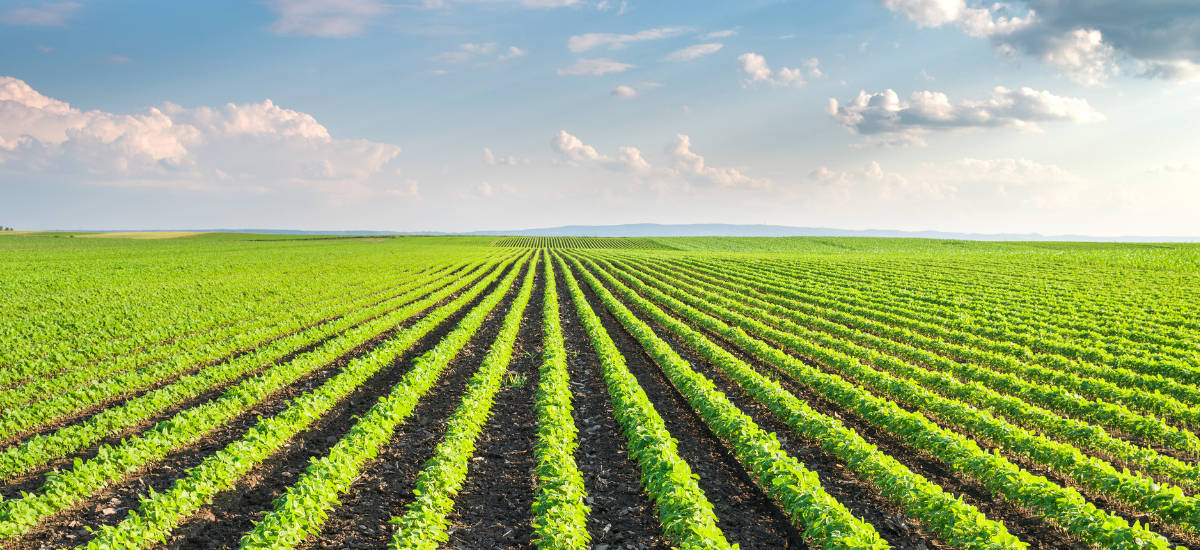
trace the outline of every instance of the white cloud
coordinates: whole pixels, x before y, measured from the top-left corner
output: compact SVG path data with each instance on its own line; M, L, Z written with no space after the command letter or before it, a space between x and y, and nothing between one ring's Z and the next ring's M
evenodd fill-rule
M49 53L55 51L56 49L52 47L43 45L39 45L35 47L40 51L44 53Z
M903 133L897 135L867 136L858 143L850 144L849 148L893 148L916 147L928 147L928 143L920 136L912 134Z
M706 164L705 159L691 151L690 137L678 133L675 140L664 147L664 152L673 165L669 168L656 168L643 158L639 150L632 147L619 147L616 157L599 154L593 147L586 145L578 138L563 130L551 140L552 149L573 166L578 166L582 162L593 162L604 168L615 172L628 173L641 177L675 179L690 181L701 181L723 187L771 188L771 181L754 179L744 175L734 168L713 167Z
M43 2L34 7L20 8L0 12L0 23L11 25L44 26L60 26L65 25L67 19L73 17L75 11L82 5L75 2L61 2L57 3Z
M628 42L655 40L679 35L692 30L686 27L662 27L643 31L633 34L591 33L582 35L572 36L567 43L569 51L576 53L583 52L598 47L607 46L611 49L617 49L625 47Z
M484 148L484 155L483 159L484 163L491 165L508 166L512 166L522 164L528 164L532 161L528 159L523 159L511 156L497 158L489 148Z
M519 57L526 55L527 51L521 49L515 46L510 46L507 53L499 55L497 59L504 60Z
M1200 79L1200 42L1196 31L1200 26L1200 5L1190 0L1025 0L1017 4L997 3L985 8L972 8L963 0L879 0L885 7L908 18L921 27L935 27L952 24L969 35L986 39L999 50L1008 53L1022 52L1033 56L1077 82L1087 85L1095 85L1120 72L1118 64L1122 56L1134 60L1142 70L1140 76L1180 81Z
M732 36L737 35L737 29L730 29L726 30L707 33L704 37L709 39L716 38L723 38Z
M460 45L460 51L446 52L433 56L430 61L449 63L465 62L477 55L484 55L492 53L497 46L497 42L487 42L489 43L479 44L469 43Z
M122 55L111 55L104 58L104 63L115 64L128 64L132 62L132 59L126 56Z
M802 87L807 84L803 77L800 69L794 69L782 68L777 72L771 70L763 56L753 53L747 53L736 58L742 66L742 70L750 76L742 83L743 87L761 82L769 83L773 86L786 86Z
M998 86L994 91L992 99L984 101L964 101L956 105L951 103L945 94L930 91L914 92L907 101L900 101L896 93L889 89L882 93L868 94L863 91L854 99L841 106L835 99L830 99L827 111L836 121L852 131L861 134L907 134L975 128L1010 127L1027 132L1041 132L1038 122L1061 121L1088 123L1103 121L1105 117L1089 105L1086 100L1056 96L1047 91L1039 92L1026 87L1014 91Z
M574 64L557 70L558 75L599 75L610 73L622 72L637 66L630 64L622 63L603 58L598 59L583 59L578 61Z
M19 173L63 173L89 182L122 184L131 182L196 188L301 187L341 195L403 194L416 185L386 167L401 152L398 146L367 141L334 139L312 116L276 106L272 102L187 109L169 103L128 116L98 111L80 111L61 101L41 95L19 79L0 76L0 170Z
M754 180L742 174L737 169L707 166L704 159L690 150L691 145L689 136L677 133L675 141L664 148L664 153L672 160L672 168L678 173L686 177L691 176L702 178L720 186L727 186L769 187L771 182L764 180Z
M823 75L819 68L820 62L818 58L814 57L802 62L803 66L809 69L808 76L812 78L821 78Z
M276 34L314 36L333 38L346 38L360 35L372 20L391 12L392 6L380 0L267 0L267 4L271 10L278 15L278 19L267 28Z
M598 154L595 149L591 146L583 144L580 139L563 130L552 138L551 144L553 149L561 155L566 158L568 162L610 160L608 157Z
M622 85L623 86L619 86L613 90L610 95L614 97L623 98L629 98L636 97L639 93L634 89L630 87Z
M714 53L722 48L724 44L716 43L710 43L708 44L700 44L687 47L671 53L664 57L662 61L682 62L692 60L702 56Z

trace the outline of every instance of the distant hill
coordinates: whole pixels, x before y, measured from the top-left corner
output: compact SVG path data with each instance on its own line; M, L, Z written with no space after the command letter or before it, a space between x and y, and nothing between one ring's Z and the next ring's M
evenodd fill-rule
M447 232L319 231L264 229L213 229L185 231L307 235L473 235L484 236L533 236L556 237L579 236L612 237L691 237L714 236L743 237L870 237L947 239L993 241L1065 241L1088 242L1200 242L1200 237L1137 236L1101 237L1079 235L1003 234L961 233L935 231L853 230L766 225L716 224L662 224L645 223L599 226L575 225L547 228L456 233Z
M813 228L772 225L703 224L663 225L646 223L603 226L589 226L577 225L552 228L505 231L479 231L467 234L474 235L555 236L640 237L683 237L706 236L751 237L876 237L950 239L994 241L1083 241L1106 242L1187 242L1200 241L1199 237L1156 237L1136 236L1114 237L1095 237L1079 235L1045 236L1038 234L998 234L958 233L934 231L858 230L846 230L826 228Z

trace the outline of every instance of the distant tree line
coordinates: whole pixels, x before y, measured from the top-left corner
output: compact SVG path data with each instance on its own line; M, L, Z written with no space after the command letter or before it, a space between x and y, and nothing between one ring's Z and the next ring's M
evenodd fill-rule
M15 230L11 227L0 227L0 230L5 231L13 231Z

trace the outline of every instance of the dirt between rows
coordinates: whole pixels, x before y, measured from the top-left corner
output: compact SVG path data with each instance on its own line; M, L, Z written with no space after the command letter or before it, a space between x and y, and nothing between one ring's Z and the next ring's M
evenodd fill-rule
M817 474L826 492L848 509L854 516L870 524L892 548L903 549L947 548L949 544L927 529L920 522L907 517L902 507L890 500L870 481L859 479L844 461L827 452L817 443L792 434L792 429L769 409L744 391L741 386L716 366L701 356L686 343L622 297L622 302L650 327L699 373L710 379L727 398L762 429L777 435L781 449L800 462L803 467ZM663 309L678 320L686 322L684 318L669 310ZM715 335L708 334L711 340Z
M164 492L206 458L241 437L263 417L273 416L285 409L288 402L336 375L349 362L368 353L399 330L392 329L356 347L342 356L278 392L197 443L178 450L78 505L48 518L27 534L6 544L5 549L22 550L44 549L84 544L93 537L84 526L116 525L125 518L129 509L138 507L138 496L152 490ZM221 494L213 505L202 509L179 527L169 545L173 548L205 548L236 547L240 536L251 528L248 510L237 510L232 504L254 509L256 504L269 509L273 498L294 481L311 456L326 454L338 438L328 439L349 430L349 426L329 426L340 420L344 425L354 415L364 414L389 384L391 377L399 378L397 364L407 366L407 354L390 369L383 369L338 405L312 428L293 439L285 449L285 458L274 457L250 472L234 490ZM465 314L469 306L446 321L418 344L432 346L448 332L447 326ZM402 328L416 323L422 315L455 298L451 295L402 324Z
M1164 536L1172 543L1193 547L1200 545L1200 537L1177 528L1166 525L1120 501L1111 498L1084 487L1067 477L1025 458L999 448L991 440L971 437L981 448L1003 456L1011 462L1035 475L1044 477L1061 486L1075 489L1086 500L1098 508L1121 517L1131 524L1137 521ZM1034 547L1083 548L1087 545L1041 517L1035 512L1008 502L1001 496L994 496L992 505L985 507L980 501L964 498L966 502L975 505L991 519L1004 522L1009 531ZM829 374L847 378L840 372L786 348L780 347L783 351ZM957 433L962 431L933 414L921 413L943 429ZM985 495L989 492L979 482L964 475L954 474L960 480ZM736 350L736 346L710 333L705 333L712 339L744 359ZM919 471L901 460L907 466L937 483L949 492L955 492L950 485L933 479L927 472ZM922 412L906 403L892 400L899 406L908 412ZM933 465L945 470L945 464L933 457L927 456ZM777 372L773 367L760 363L756 368ZM1010 509L1017 512L1010 521L1005 514ZM878 392L871 391L873 395L888 398ZM928 455L922 451L912 449L916 453ZM970 493L971 497L978 498L978 494ZM856 429L864 438L863 430Z
M337 320L340 315L313 322L299 329L266 340L188 369L121 396L98 403L79 411L59 417L48 423L0 442L0 447L8 447L20 444L34 437L50 434L60 429L83 423L105 410L121 406L128 402L210 367L228 363L276 341ZM188 401L192 405L204 402L221 393L225 389L260 373L268 366L232 380ZM108 440L117 441L137 433L165 418L169 418L174 412L157 415L155 420L142 423ZM300 354L313 350L339 335L335 334L292 352L276 360L275 364L285 363ZM376 292L371 295L385 295L397 287L391 287ZM35 473L35 477L40 477L55 467L51 466ZM381 298L370 305L374 305L398 295L394 294ZM175 406L172 411L182 410L181 406ZM89 450L94 454L99 445ZM68 464L77 455L67 458Z
M677 443L678 453L699 477L698 484L714 507L721 529L729 542L739 544L741 548L807 548L802 536L772 499L758 488L730 450L709 429L634 338L622 327L584 282L582 286L592 308L600 318L606 330L625 358L629 370L636 378Z
M500 329L507 309L518 292L521 279L517 279L506 297L491 313L477 332L446 368L439 381L418 403L411 416L398 426L389 444L383 447L376 459L364 467L359 478L341 499L340 505L331 510L320 534L299 546L300 550L333 549L385 549L391 541L397 527L388 522L394 517L402 516L414 497L413 490L424 463L432 457L444 433L447 420L460 404L469 379L477 370ZM413 359L432 348L453 330L458 320L449 320L410 354Z
M822 396L770 365L744 353L736 346L717 335L704 331L707 337L761 373L776 379L786 389L805 402L817 412L836 418L882 452L892 457L910 470L942 488L944 492L961 497L964 502L975 507L989 518L1004 524L1009 532L1035 549L1046 548L1066 548L1083 550L1089 547L1036 514L999 496L993 496L982 483L965 475L960 474L932 455L909 445L900 438L874 426L864 419ZM796 356L803 362L832 374L836 373L807 358Z
M617 423L599 359L578 316L561 271L554 270L559 297L560 323L562 327L572 389L575 424L579 434L579 445L574 457L583 477L589 500L588 532L595 550L616 550L630 544L638 548L668 549L653 504L641 489L640 470L635 461L628 459L628 447Z
M6 499L19 498L22 492L32 493L43 485L46 475L56 470L69 469L76 458L86 461L95 457L103 446L118 446L123 440L140 435L160 422L170 419L181 411L205 404L221 397L226 390L260 374L273 366L285 364L297 357L318 348L343 334L337 333L288 353L269 365L219 385L208 391L170 407L127 429L105 438L86 448L51 462L44 466L6 481L0 489L0 497ZM77 418L68 422L64 421L56 422L49 428L40 432L49 433L68 426L86 421L90 416L83 418ZM153 390L146 390L113 403L108 407L115 407ZM386 312L355 325L355 327L387 314ZM414 315L414 320L407 321L400 326L409 326L418 317ZM316 371L305 378L317 376Z
M463 485L456 499L454 511L450 516L449 546L453 548L535 548L530 541L532 533L532 507L535 496L533 478L537 464L534 450L537 440L538 418L534 407L539 379L543 336L541 311L543 303L544 276L542 268L535 275L533 294L524 313L509 366L509 378L496 395L490 418L476 442L476 449Z

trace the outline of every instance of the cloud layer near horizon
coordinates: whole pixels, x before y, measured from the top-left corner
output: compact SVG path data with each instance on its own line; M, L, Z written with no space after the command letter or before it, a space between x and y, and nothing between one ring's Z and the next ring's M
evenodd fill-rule
M95 183L169 185L208 188L235 188L265 191L282 185L355 195L378 193L415 194L415 182L401 178L394 168L388 175L389 163L402 151L398 146L367 141L333 139L325 128L310 115L279 107L267 99L262 103L186 109L169 103L128 116L98 111L81 111L64 102L40 94L23 81L10 77L0 77L0 170L15 172L67 173Z

